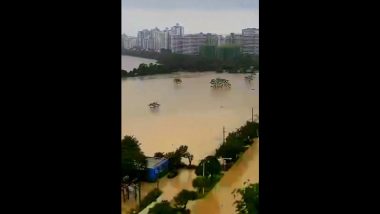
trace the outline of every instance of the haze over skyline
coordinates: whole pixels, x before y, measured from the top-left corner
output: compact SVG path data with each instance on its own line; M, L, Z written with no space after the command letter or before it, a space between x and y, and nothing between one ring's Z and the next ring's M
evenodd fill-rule
M122 0L122 32L130 36L136 36L138 31L145 29L152 29L156 27L162 30L166 27L171 27L178 23L185 28L185 34L196 33L202 32L207 33L228 34L232 32L237 33L241 33L241 29L252 27L259 28L259 0L190 0L192 1L184 0Z

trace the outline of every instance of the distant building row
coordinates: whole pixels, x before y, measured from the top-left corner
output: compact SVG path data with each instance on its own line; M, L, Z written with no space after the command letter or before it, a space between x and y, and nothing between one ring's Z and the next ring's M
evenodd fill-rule
M236 34L232 33L226 36L208 33L188 34L184 34L184 27L177 23L176 26L161 31L157 28L150 30L146 29L138 32L137 37L130 37L123 34L122 39L122 44L125 49L137 48L145 50L159 51L162 49L170 49L173 53L177 53L194 55L198 55L202 46L207 45L217 46L226 45L234 45L239 46L242 53L259 55L259 29L255 28L242 29L242 34Z

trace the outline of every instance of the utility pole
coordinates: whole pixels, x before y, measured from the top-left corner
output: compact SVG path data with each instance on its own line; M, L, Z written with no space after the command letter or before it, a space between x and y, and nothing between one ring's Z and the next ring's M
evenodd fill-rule
M252 121L253 123L254 119L253 116L254 118L253 110L253 106L252 108Z
M223 125L223 145L225 142L225 127Z
M203 180L205 177L205 164L206 160L204 160L203 165ZM203 196L204 194L204 190L205 192L204 188L204 184L203 187Z

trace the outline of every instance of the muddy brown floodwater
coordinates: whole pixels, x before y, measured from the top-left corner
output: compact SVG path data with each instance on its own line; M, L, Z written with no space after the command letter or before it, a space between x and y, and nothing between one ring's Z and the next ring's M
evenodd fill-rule
M246 74L233 74L209 72L195 73L179 72L173 74L159 75L122 79L122 135L133 135L139 140L142 149L146 156L152 156L156 152L168 152L173 151L181 145L187 145L189 152L194 155L194 165L208 155L213 154L222 141L224 125L226 133L234 131L251 118L252 107L254 115L259 113L259 75L257 74L251 82L245 79ZM258 143L255 143L244 155L223 177L217 185L204 199L190 202L188 206L193 213L200 214L204 213L211 214L225 213L234 214L232 190L243 186L244 181L248 179L252 181L258 181ZM195 173L191 170L180 170L179 175L173 179L161 178L159 184L160 188L163 192L162 199L171 200L183 189L192 189L192 181L195 177ZM154 63L155 60L144 59L136 57L122 56L122 68L129 71L141 63ZM218 77L228 79L231 84L231 89L214 89L210 87L210 80ZM157 183L142 183L142 198L151 190L156 187ZM137 204L134 199L122 203L122 214ZM152 111L147 104L152 102L157 102L161 105L156 111ZM181 78L182 84L176 84L173 78Z
M145 155L151 156L156 152L170 152L182 145L187 145L190 152L194 155L195 163L206 156L212 154L222 141L224 125L226 130L226 135L251 119L251 112L253 107L254 114L258 114L259 110L258 94L259 90L259 74L251 82L245 79L246 74L220 74L213 72L192 73L180 72L180 73L131 78L122 81L122 135L133 135L138 139ZM210 87L210 80L217 77L229 80L232 85L230 89L214 89ZM132 65L136 66L140 58L123 56L123 69L130 70ZM156 111L152 111L147 104L152 102L157 102L161 105ZM173 78L182 78L182 84L176 84ZM146 63L156 61L143 59L140 61Z
M189 202L188 206L192 213L199 214L235 214L235 208L234 204L235 199L232 193L234 189L243 187L245 180L254 183L259 182L259 141L255 139L255 142L234 165L225 174L222 178L220 182L208 193L204 199Z
M195 190L192 186L192 181L196 176L193 170L181 169L178 174L175 178L169 179L166 177L161 178L158 183L159 187L163 192L161 196L162 200L166 200L171 201L182 189ZM137 207L137 202L134 198L132 193L130 200L122 201L122 214L127 214L130 209ZM142 182L141 190L141 198L143 198L152 190L157 187L157 183Z

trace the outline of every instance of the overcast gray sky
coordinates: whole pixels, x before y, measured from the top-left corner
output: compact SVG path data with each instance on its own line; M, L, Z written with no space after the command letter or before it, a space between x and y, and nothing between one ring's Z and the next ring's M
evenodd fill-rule
M208 32L212 33L225 34L233 32L240 33L242 28L253 27L259 27L259 0L122 0L122 32L132 36L136 36L138 31L144 29L151 29L155 27L162 29L173 26L177 23L185 27L185 34L191 33Z

